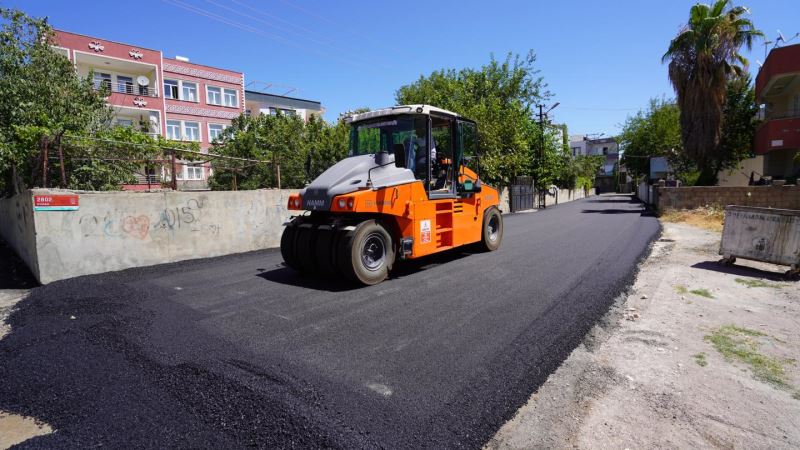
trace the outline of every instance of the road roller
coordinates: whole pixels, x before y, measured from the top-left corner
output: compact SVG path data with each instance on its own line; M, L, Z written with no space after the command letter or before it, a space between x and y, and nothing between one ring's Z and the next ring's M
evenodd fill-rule
M281 252L286 266L309 275L345 278L364 285L373 285L385 281L396 262L420 258L464 246L470 246L485 251L498 250L503 236L503 220L499 206L499 191L481 182L478 169L479 154L476 123L455 113L429 105L403 105L351 115L345 118L350 127L348 156L325 171L302 190L289 196L288 209L296 213L285 225L281 239Z

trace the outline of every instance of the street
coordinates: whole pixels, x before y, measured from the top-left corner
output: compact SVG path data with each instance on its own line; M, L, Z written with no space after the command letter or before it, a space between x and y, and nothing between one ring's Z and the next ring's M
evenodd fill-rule
M499 251L488 253L455 252L399 265L386 282L364 288L304 277L283 266L278 249L68 279L36 288L8 319L13 331L0 342L0 410L31 416L50 424L57 432L24 442L31 447L242 447L390 447L480 448L517 410L570 353L634 277L636 265L660 230L659 223L628 195L602 195L559 205L541 211L505 216L505 237Z

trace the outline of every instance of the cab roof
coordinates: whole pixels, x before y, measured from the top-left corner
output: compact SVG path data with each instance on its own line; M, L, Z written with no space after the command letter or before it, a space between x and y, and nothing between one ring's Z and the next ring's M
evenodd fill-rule
M459 114L430 105L418 104L413 104L411 105L400 105L352 115L348 116L345 120L348 122L358 122L369 119L385 116L401 114L438 114L461 118Z

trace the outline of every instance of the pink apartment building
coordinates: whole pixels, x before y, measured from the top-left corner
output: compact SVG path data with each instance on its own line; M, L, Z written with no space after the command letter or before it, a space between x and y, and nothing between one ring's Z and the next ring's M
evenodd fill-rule
M198 142L202 150L207 151L212 141L238 116L245 111L244 84L244 73L192 63L183 57L166 58L161 51L58 30L55 33L55 48L73 62L79 75L86 77L91 73L98 89L102 87L111 90L107 100L115 114L114 120L119 125L135 127L149 133L161 135L170 140ZM206 189L209 169L206 165L179 164L176 178L181 189ZM146 189L149 183L159 183L168 173L143 175L139 184L125 186L126 189Z

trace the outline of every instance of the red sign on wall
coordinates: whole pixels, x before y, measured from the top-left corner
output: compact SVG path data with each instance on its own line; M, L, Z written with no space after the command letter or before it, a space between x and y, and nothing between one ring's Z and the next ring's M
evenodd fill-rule
M67 195L34 195L34 211L73 211L79 209L79 195L69 194Z

